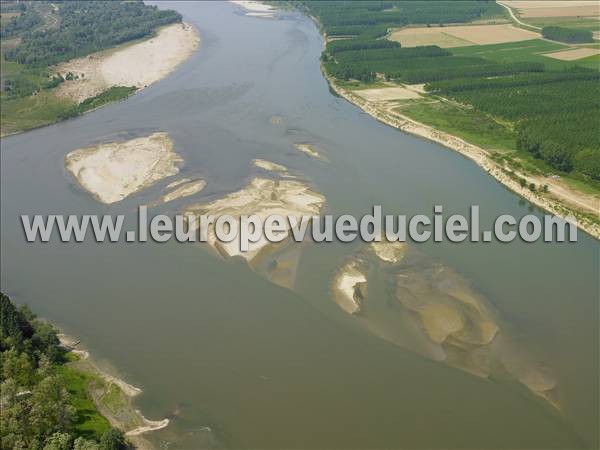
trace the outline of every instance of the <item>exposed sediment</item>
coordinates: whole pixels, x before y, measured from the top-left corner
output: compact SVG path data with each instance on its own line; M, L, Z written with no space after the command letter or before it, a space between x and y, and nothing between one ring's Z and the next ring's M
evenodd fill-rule
M368 249L351 256L335 275L332 284L332 298L345 311L350 314L360 313L360 323L373 333L402 347L436 361L486 379L507 379L517 381L533 394L542 398L554 407L560 409L558 383L546 363L538 361L521 348L510 327L488 301L463 277L450 267L435 261L412 247L402 243L370 243ZM370 298L366 286L371 284L369 273L366 268L370 266L390 289L389 298ZM369 305L377 303L377 314L370 314Z
M367 285L366 269L361 266L360 260L351 260L342 267L335 276L332 285L332 294L335 302L346 312L352 314L356 314L361 312L362 302Z
M328 161L326 157L322 154L313 146L309 144L301 143L303 144L294 144L294 147L299 151L314 159L326 162Z
M174 182L167 186L167 190L173 184L176 188L169 192L161 196L157 201L150 204L149 206L154 206L190 196L202 191L206 187L206 182L200 179L199 180Z
M65 160L65 167L76 178L80 185L102 203L109 204L120 201L129 196L150 186L161 179L177 174L179 170L178 165L182 160L180 156L173 151L173 143L167 133L159 132L147 136L125 141L119 141L104 143L91 147L76 150L66 155Z
M165 77L174 70L194 52L198 45L199 39L196 30L190 25L182 23L165 26L159 30L156 35L146 40L127 45L120 48L107 50L69 61L56 67L55 70L63 76L70 72L78 77L73 80L65 81L56 90L57 95L79 102L97 95L113 86L134 86L141 90Z

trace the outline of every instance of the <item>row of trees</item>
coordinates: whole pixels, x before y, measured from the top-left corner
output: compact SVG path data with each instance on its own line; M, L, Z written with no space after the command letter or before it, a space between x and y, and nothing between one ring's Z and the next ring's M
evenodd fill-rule
M460 102L472 105L479 110L512 122L516 124L517 140L517 148L526 151L543 160L555 169L567 172L574 170L592 178L600 180L600 134L598 128L600 113L600 72L586 69L575 69L562 72L533 73L494 79L461 79L429 84L427 88L435 92Z
M328 43L322 57L325 70L334 77L346 80L353 79L371 83L381 73L386 79L412 83L427 83L426 90L450 98L514 125L517 147L543 160L556 169L564 171L574 170L592 178L600 179L600 134L597 129L600 118L600 71L577 67L563 71L548 71L543 62L523 61L501 63L484 58L453 55L452 50L431 46L403 48L381 38L389 28L409 24L465 22L499 13L496 6L484 1L458 2L432 1L355 1L351 2L305 1L301 3L314 15L318 17L328 35L349 35L355 38ZM592 39L589 32L558 27L547 27L542 31L546 38L568 42L584 42Z
M542 34L545 38L556 41L568 43L586 43L593 42L593 35L592 31L579 29L552 26L542 28Z
M431 24L462 23L471 21L483 17L502 14L502 8L493 1L451 1L447 0L435 1L420 0L388 1L366 1L301 1L321 22L328 29L335 26L378 25L385 25L389 27L396 27L408 24Z
M127 446L121 432L108 427L97 441L80 435L74 426L80 415L90 413L77 409L69 392L69 388L59 374L57 369L65 362L64 351L60 346L56 332L49 324L39 321L26 306L17 308L8 297L0 292L0 346L1 356L0 379L1 384L0 397L0 448L18 450L124 450Z

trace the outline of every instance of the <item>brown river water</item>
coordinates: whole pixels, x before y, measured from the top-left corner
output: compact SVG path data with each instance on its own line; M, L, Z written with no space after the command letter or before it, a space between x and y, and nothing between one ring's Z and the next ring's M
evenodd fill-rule
M435 204L443 204L445 212L466 214L470 205L480 205L482 229L500 214L539 214L468 160L440 146L387 127L331 93L318 65L323 43L314 22L296 11L281 12L277 21L248 17L236 6L222 2L171 2L160 7L175 8L200 31L201 44L197 52L172 75L127 100L65 122L1 140L1 290L80 339L97 359L144 392L135 402L149 419L171 418L170 426L145 436L159 445L175 448L592 448L598 448L599 243L581 232L577 243L431 243L413 246L415 264L397 269L369 263L368 309L362 318L346 314L332 299L330 288L334 275L347 259L364 253L364 243L303 244L293 290L278 286L240 259L222 260L203 244L155 243L26 243L20 222L20 214L127 214L126 225L135 224L136 207L156 200L166 181L110 206L99 204L64 170L63 159L69 151L104 141L168 131L185 162L180 175L204 177L208 187L194 196L156 207L155 213L175 213L193 202L212 200L244 186L259 170L251 164L255 157L285 165L325 196L328 213L366 215L376 203L388 214L430 214ZM511 341L493 356L553 375L557 407L497 370L489 379L436 360L413 344L407 328L415 324L394 299L400 288L412 290L421 303L442 295L436 267L451 275L444 282L474 290ZM317 145L331 162L318 162L294 150L295 142ZM398 283L398 276L426 280L418 287Z

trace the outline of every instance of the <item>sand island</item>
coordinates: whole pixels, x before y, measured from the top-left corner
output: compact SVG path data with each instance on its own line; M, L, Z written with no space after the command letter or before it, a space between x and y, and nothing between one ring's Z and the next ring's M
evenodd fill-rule
M119 141L104 143L91 147L76 150L66 155L65 160L65 167L77 180L82 187L89 192L99 201L106 204L117 202L147 187L164 178L177 174L179 170L178 165L182 160L180 156L173 151L173 143L167 133L159 132L147 136L124 141Z
M238 219L244 215L256 215L264 222L267 217L272 215L293 216L300 220L301 216L310 215L318 215L325 203L325 197L316 191L304 181L278 178L254 177L245 187L208 203L192 205L185 210L185 214L210 215L217 217L228 215ZM217 239L213 223L207 231L207 242L220 254L225 257L241 256L249 262L253 262L259 254L276 245L267 240L263 234L257 242L250 243L249 250L245 252L241 250L239 239L229 242L222 242ZM280 177L290 177L285 166L261 159L254 159L253 165ZM284 232L289 238L289 229Z

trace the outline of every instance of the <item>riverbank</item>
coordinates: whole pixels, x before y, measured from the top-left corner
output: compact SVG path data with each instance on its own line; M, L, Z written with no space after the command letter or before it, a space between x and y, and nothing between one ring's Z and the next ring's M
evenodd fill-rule
M190 24L182 23L169 25L162 28L151 38L121 47L93 54L69 61L56 67L55 71L65 77L69 72L78 78L64 82L55 90L58 97L70 99L79 103L108 89L115 86L135 86L139 91L164 78L191 55L198 46L199 38L195 29Z
M200 40L197 30L187 23L176 23L159 28L154 36L138 41L133 41L79 58L48 68L49 72L64 79L57 87L49 90L42 90L26 97L19 97L3 101L0 136L3 137L42 127L95 110L102 106L126 99L131 95L165 78L192 55L198 47Z
M142 390L129 384L123 380L112 375L100 367L87 350L81 349L79 341L64 334L58 334L61 345L73 355L67 365L76 371L82 373L88 381L87 391L99 413L109 422L111 426L122 431L129 442L137 449L151 450L156 447L142 436L146 433L164 428L169 425L169 419L165 418L161 420L148 420L133 404L134 398L142 393Z
M494 161L488 151L451 134L439 130L433 127L410 118L391 109L383 107L381 103L369 101L342 87L322 69L324 75L330 86L337 94L360 108L365 112L381 122L407 133L427 139L440 144L467 157L506 187L531 203L557 216L566 218L572 214L577 218L577 226L581 229L600 241L600 226L595 222L583 216L574 208L570 208L562 201L553 199L531 190L527 187L528 183L523 187L519 181L524 176L509 167L500 165ZM560 197L562 193L554 191L554 195Z

